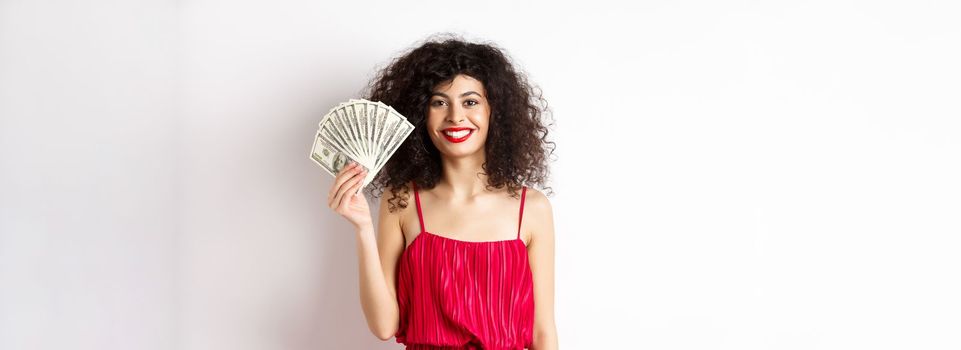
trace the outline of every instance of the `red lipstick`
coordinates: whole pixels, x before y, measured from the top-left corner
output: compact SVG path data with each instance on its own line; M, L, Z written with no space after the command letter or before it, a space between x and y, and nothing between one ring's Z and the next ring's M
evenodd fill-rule
M466 141L474 132L474 129L469 128L465 127L457 127L453 128L447 128L442 130L442 134L449 142L454 143L458 143Z

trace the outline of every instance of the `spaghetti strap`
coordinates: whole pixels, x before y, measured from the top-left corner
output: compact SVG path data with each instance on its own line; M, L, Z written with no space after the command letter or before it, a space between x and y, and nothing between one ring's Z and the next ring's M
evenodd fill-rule
M414 193L417 211L419 222L420 224L421 232L426 232L426 231L422 214L421 203L420 205L419 195L416 184L417 183L411 182L411 184L414 190Z
M517 239L520 239L521 227L523 217L524 201L525 203L526 193L527 187L525 186L522 191L521 201L520 206L520 210L518 224L518 230Z

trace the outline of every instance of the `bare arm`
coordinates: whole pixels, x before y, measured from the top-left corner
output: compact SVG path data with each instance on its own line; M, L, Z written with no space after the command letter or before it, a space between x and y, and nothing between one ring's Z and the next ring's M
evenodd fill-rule
M361 195L352 195L359 190L364 174L353 168L345 167L335 179L329 198L329 205L334 211L348 219L355 227L357 242L357 251L359 267L359 288L361 305L370 331L381 340L389 340L397 331L399 324L399 307L396 299L395 272L397 261L404 248L404 237L400 228L399 213L390 213L386 206L386 195L381 197L379 220L379 236L375 232L366 198Z
M552 207L546 196L540 192L528 190L527 211L530 215L522 222L525 224L529 223L528 229L532 237L528 248L528 252L533 278L535 312L533 345L532 350L553 350L558 349L558 342L554 314L554 249L555 245Z
M360 295L361 303L369 328L379 339L388 340L396 334L399 323L399 311L396 296L396 279L395 272L398 259L404 248L404 237L401 231L398 215L390 213L386 206L386 199L389 194L385 193L381 198L379 221L379 234L375 237L372 227L357 229L357 244L360 272Z

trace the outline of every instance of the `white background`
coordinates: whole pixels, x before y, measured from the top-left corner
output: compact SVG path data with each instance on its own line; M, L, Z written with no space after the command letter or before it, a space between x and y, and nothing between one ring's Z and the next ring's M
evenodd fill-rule
M629 5L592 1L574 5L526 2L486 2L149 1L63 2L0 0L0 349L398 349L393 339L382 343L368 331L359 305L356 248L349 224L325 206L331 178L307 159L317 121L330 106L358 95L375 70L431 33L449 31L500 44L543 90L553 110L557 161L552 164L557 247L556 313L560 344L565 349L952 349L961 348L961 139L961 7L952 1L642 1Z

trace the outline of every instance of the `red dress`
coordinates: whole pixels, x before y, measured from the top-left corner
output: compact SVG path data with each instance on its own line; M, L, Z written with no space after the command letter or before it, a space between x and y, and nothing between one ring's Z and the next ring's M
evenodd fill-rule
M520 238L520 223L523 217L523 208L526 191L524 186L521 198L517 238L510 240L472 242L443 237L426 231L418 191L414 185L414 191L421 231L400 256L397 271L397 293L400 321L395 342L407 345L406 349L522 349L532 346L534 311L533 284L526 246Z

